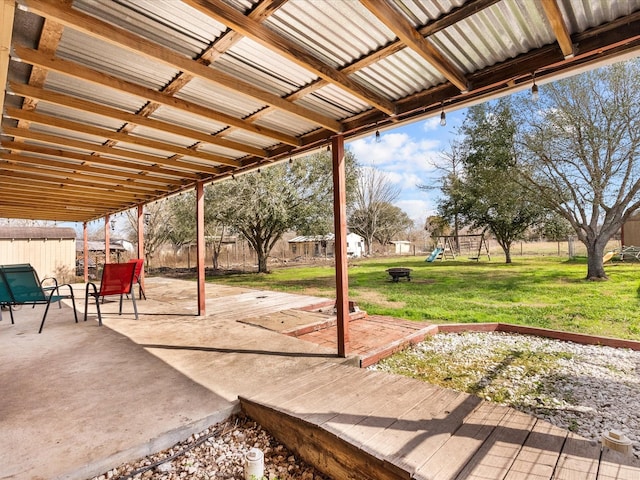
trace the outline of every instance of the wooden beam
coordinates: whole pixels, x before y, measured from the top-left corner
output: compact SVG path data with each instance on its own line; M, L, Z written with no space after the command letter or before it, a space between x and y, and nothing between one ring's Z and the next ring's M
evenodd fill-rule
M29 172L60 179L69 183L87 181L97 186L101 186L107 189L113 189L122 188L129 192L141 194L154 195L159 194L164 191L155 186L151 186L141 185L136 183L124 181L120 178L116 178L97 173L83 171L79 172L69 165L59 165L64 162L57 162L50 159L44 159L0 152L0 166L8 168L17 172Z
M116 186L99 186L91 181L80 181L78 180L70 181L64 177L64 174L55 175L52 173L41 171L37 173L33 173L19 171L15 165L10 165L4 162L0 162L0 171L3 175L3 183L7 186L14 184L18 181L34 182L33 188L36 188L36 183L42 186L49 185L57 189L70 189L76 192L93 195L97 198L111 198L116 201L132 201L138 199L149 200L155 196L148 193L139 193L132 191L130 187Z
M3 142L1 146L12 151L18 151L29 152L47 155L47 157L27 155L8 154L0 151L0 158L24 162L36 165L47 166L95 175L103 175L130 184L136 184L145 189L147 185L155 189L163 189L185 185L184 181L176 180L149 175L130 165L125 169L121 169L112 163L112 159L101 159L101 157L41 147L29 144L10 142ZM51 157L59 159L54 161Z
M574 57L575 51L567 25L563 18L562 13L556 0L541 0L542 6L563 54L565 59L569 59Z
M347 232L346 209L346 181L344 147L344 138L340 136L332 137L333 192L334 206L335 251L337 326L337 350L339 356L346 357L350 349L349 328L349 320L348 273L347 242L346 238Z
M463 92L467 92L470 88L469 84L463 73L454 65L435 47L421 34L395 9L390 4L383 0L360 0L363 5L368 9L383 23L397 35L400 40L431 64L447 79Z
M114 89L137 97L191 114L197 115L211 121L235 127L263 137L270 138L294 146L299 145L299 141L294 137L272 129L255 125L250 122L214 110L195 103L173 97L167 93L159 92L113 76L97 71L74 62L50 55L46 55L31 49L15 45L14 50L18 58L22 61L103 87Z
M137 258L145 260L143 267L140 273L139 279L140 283L140 287L144 292L144 274L146 261L144 241L144 204L137 204L137 210L136 208L137 216Z
M162 46L114 25L60 4L55 0L22 0L27 8L34 13L56 21L90 36L161 63L207 81L232 92L272 106L310 122L315 123L336 132L341 130L340 122L301 106L287 101L278 96L219 70L215 71L168 48Z
M7 75L9 67L11 43L15 10L15 0L0 0L0 112L4 110L5 87L7 83Z
M391 116L395 114L395 106L392 102L355 81L350 77L315 57L309 52L274 31L255 21L236 9L218 0L182 0L187 4L249 38L303 68L313 73L375 108L382 111Z
M169 185L184 185L201 178L197 173L174 170L156 163L163 158L111 147L107 147L77 140L11 127L4 127L5 135L71 148L75 148L111 156L122 157L131 160L125 160L80 153L36 145L29 143L20 143L5 141L1 143L2 147L12 150L33 152L68 159L75 159L81 161L83 165L97 165L125 169L130 169L141 175L155 174L173 179L165 183ZM152 175L147 178L154 178Z
M111 130L44 114L12 108L6 108L6 115L11 118L27 120L30 122L73 131L126 143L143 146L170 153L174 155L194 157L208 162L237 167L242 164L238 161L215 155L147 138L125 134ZM214 175L221 172L218 167L199 164L195 164L191 161L175 159L166 159L156 162L170 166Z
M206 316L206 306L205 283L206 279L205 260L205 233L204 210L204 182L196 182L196 231L197 239L196 243L197 255L197 307L199 316Z
M13 93L25 97L35 99L62 106L114 119L132 124L143 126L167 133L193 139L193 144L197 141L235 150L257 156L267 157L267 153L265 150L222 138L196 130L130 113L114 108L56 92L14 82L10 82L10 88Z
M38 44L38 49L45 53L51 53L55 52L59 44L64 28L63 26L49 19L45 19ZM47 70L37 67L32 67L28 82L31 85L40 87L44 85L48 74ZM26 98L21 107L26 110L35 110L37 105L37 100ZM23 121L18 121L18 128L29 128L29 122Z

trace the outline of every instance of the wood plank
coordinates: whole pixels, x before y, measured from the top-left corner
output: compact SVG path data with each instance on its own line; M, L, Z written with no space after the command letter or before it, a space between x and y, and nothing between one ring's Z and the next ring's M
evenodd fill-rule
M337 378L345 373L338 364L328 363L324 363L299 375L285 377L284 381L275 381L268 387L261 389L254 395L249 398L251 401L263 403L269 406L279 405L282 401L315 391L323 387L328 378Z
M369 417L397 402L397 399L402 397L415 390L415 384L400 376L384 374L387 378L380 382L379 388L383 388L389 393L384 395L367 392L359 401L352 404L332 417L327 419L322 423L322 427L334 433L339 434L348 435L350 428L359 424Z
M591 480L596 479L598 469L600 453L600 446L596 443L580 437L570 432L567 437L560 456L554 477L554 480Z
M410 480L411 475L388 465L385 461L370 455L336 435L319 427L276 410L240 397L241 408L244 413L256 421L272 433L275 437L307 462L333 478L355 480Z
M385 456L390 463L413 472L442 447L445 442L463 425L464 419L474 411L483 400L469 394L443 389L441 395L435 395L401 416L381 434L377 435L372 439L378 443L376 450Z
M536 419L515 410L509 410L491 434L466 466L458 475L456 479L472 480L503 479L506 475L522 447L531 430L536 423Z
M508 408L489 402L482 402L464 421L463 425L422 465L414 473L414 479L446 480L454 478L466 465L508 412Z
M518 480L524 478L534 480L549 480L552 476L558 461L561 450L565 442L568 431L557 427L547 422L538 420L506 477L505 480Z
M634 457L625 455L619 452L603 447L602 452L597 479L600 480L636 480L640 479L640 460Z
M409 410L421 402L426 398L430 398L438 393L440 389L425 384L424 386L429 388L416 387L415 380L405 379L411 387L409 390L399 395L390 395L390 401L383 404L380 407L357 423L352 425L340 425L334 424L336 428L340 428L340 434L355 444L361 446L371 439L371 437L379 433L395 422L399 414Z

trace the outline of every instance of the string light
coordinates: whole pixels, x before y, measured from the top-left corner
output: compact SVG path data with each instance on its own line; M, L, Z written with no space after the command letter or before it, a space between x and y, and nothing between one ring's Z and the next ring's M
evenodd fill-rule
M539 97L539 89L535 81L535 71L533 74L533 84L531 88L531 100L535 102L538 101Z
M442 126L446 126L446 114L444 108L444 102L442 102L442 109L440 117L440 125Z
M377 121L376 124L375 141L376 143L380 143L381 139L380 133L378 129L377 128Z

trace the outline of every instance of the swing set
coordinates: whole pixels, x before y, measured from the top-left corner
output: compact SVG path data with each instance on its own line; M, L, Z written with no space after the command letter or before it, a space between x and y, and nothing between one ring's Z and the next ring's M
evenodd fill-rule
M456 255L460 256L462 252L467 252L470 260L479 261L484 254L490 262L490 253L488 243L483 232L480 234L472 234L458 235L456 244L456 236L437 236L436 247L426 261L432 262L436 260L456 259Z

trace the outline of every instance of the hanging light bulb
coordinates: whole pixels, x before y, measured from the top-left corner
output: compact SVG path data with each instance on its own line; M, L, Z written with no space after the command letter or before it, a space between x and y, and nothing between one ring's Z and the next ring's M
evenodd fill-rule
M291 156L289 159L289 164L292 164L293 162L293 160Z
M380 133L378 128L377 127L377 121L376 123L375 140L376 143L380 143L381 139Z
M535 72L532 74L533 84L531 88L531 100L535 102L539 99L539 89L536 83L535 78Z
M442 126L446 126L446 114L444 108L444 103L442 103L442 109L440 117L440 125Z
M531 100L535 102L538 101L539 97L539 89L534 79L534 82L531 89Z

